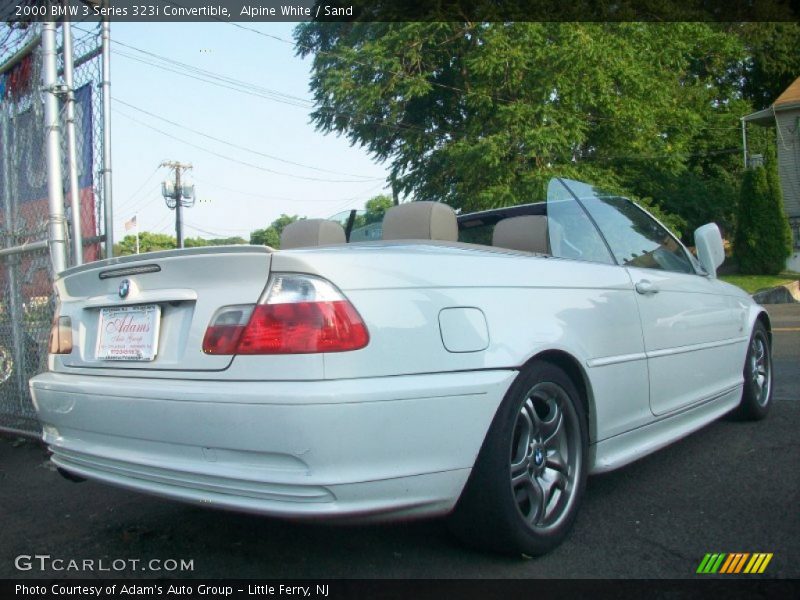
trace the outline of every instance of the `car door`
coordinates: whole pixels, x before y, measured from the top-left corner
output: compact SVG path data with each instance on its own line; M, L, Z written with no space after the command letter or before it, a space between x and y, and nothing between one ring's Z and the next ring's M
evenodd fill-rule
M650 406L654 415L663 415L715 397L739 384L741 379L740 348L745 333L745 314L739 303L724 293L722 284L699 272L697 264L674 236L648 213L627 199L613 196L595 196L581 198L582 203L597 224L618 263L627 269L634 287L641 320L650 381Z

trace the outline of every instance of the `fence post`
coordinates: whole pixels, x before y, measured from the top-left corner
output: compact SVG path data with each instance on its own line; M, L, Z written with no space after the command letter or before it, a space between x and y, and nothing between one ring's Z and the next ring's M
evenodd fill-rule
M69 176L70 201L72 216L72 231L73 265L83 265L81 202L79 193L75 115L75 96L74 91L72 31L70 19L66 17L62 22L63 54L63 74L66 87L66 126L67 148L67 161Z
M66 269L66 251L63 184L60 155L61 140L57 86L56 26L54 21L44 21L42 32L42 78L44 102L45 131L49 210L49 219L48 236L54 276Z
M111 157L110 112L110 23L105 17L102 23L102 73L103 119L103 193L105 241L105 258L113 257L114 234L113 229L113 209Z

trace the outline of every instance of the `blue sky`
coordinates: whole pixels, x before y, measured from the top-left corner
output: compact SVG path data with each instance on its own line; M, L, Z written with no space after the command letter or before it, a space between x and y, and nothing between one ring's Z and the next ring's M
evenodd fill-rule
M115 239L125 237L123 224L136 213L140 230L174 234L174 212L167 209L161 195L160 182L169 176L167 169L156 169L164 159L192 163L197 203L185 212L185 237L248 237L249 231L266 226L282 213L323 218L349 208L362 208L366 200L386 190L386 166L373 161L364 149L351 146L345 138L318 133L310 122L309 61L296 57L291 43L294 23L250 23L246 26L269 35L260 35L226 23L114 23L112 27L112 57L111 78L112 102L112 153ZM133 47L289 96L281 101L248 95L159 69L128 57L133 56L151 63L159 60L126 46ZM277 158L311 167L289 164L203 137L186 128ZM261 168L246 166L210 153L214 152ZM184 126L179 127L141 112L137 108Z

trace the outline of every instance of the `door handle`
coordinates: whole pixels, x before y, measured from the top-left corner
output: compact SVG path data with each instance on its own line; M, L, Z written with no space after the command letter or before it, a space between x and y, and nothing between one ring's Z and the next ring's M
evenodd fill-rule
M650 295L655 294L659 292L658 286L648 280L641 280L635 284L635 288L638 293L644 295Z

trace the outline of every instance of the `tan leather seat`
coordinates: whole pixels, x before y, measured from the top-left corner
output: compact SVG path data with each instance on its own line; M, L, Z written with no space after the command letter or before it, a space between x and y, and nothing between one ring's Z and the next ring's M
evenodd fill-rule
M292 223L286 226L281 233L281 249L319 246L335 244L344 244L346 240L344 229L340 224L326 219L303 219Z
M503 219L495 225L492 242L493 246L542 254L550 254L551 250L548 238L548 218L543 215L527 215Z
M458 237L458 228L456 215L452 208L445 204L437 202L419 201L395 206L387 211L384 218L382 239L387 240L417 239L430 240L457 241Z

